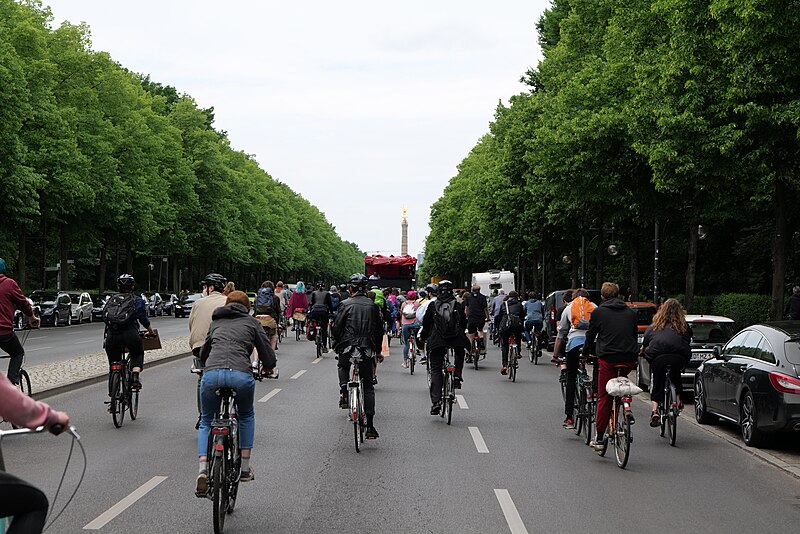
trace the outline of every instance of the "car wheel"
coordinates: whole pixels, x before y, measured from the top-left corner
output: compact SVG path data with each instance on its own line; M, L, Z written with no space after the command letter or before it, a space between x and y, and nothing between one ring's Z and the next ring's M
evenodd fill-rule
M708 412L707 402L705 389L702 377L696 375L694 385L694 399L695 415L696 421L700 424L712 424L716 422L716 417Z
M72 317L70 312L67 316L66 326L71 326L72 324Z
M751 391L746 391L742 400L740 408L740 426L743 440L746 445L750 447L759 447L763 442L763 432L758 429L757 424L757 411Z
M93 323L93 315L91 312L88 317L88 321L86 321L90 324Z

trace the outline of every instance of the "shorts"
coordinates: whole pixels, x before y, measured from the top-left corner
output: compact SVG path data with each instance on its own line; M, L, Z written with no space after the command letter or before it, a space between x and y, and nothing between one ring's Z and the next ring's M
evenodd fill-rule
M469 318L467 321L467 330L469 334L476 334L484 328L485 324L485 318L475 319Z

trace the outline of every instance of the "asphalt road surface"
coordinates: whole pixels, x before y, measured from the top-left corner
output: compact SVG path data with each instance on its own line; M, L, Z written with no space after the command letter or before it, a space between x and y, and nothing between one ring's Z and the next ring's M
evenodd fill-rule
M78 356L102 351L104 325L101 321L92 323L74 324L68 327L45 327L31 331L18 331L17 335L22 339L24 335L28 336L24 345L26 353L26 365L30 366L61 361ZM150 318L153 328L157 328L162 341L176 337L188 335L188 319L165 316Z
M612 457L600 458L570 431L561 428L563 413L556 369L549 365L534 366L523 358L516 384L499 375L499 350L492 348L483 369L465 369L462 407L455 409L452 426L431 415L424 366L413 377L402 367L398 345L380 368L375 424L382 437L365 443L359 455L354 450L351 425L337 405L336 363L332 354L316 362L311 342L286 340L278 352L281 378L257 383L256 439L252 463L256 480L241 485L236 509L226 522L226 533L298 532L441 533L602 532L674 532L683 530L715 533L793 531L800 520L800 481L679 418L677 447L673 448L647 425L648 406L635 400L636 422L630 462L625 470L618 469ZM75 499L55 525L53 532L78 532L90 525L108 533L213 532L211 501L193 496L197 468L195 420L196 376L189 374L189 358L144 370L139 418L116 430L104 408L105 384L95 385L48 398L50 405L68 411L82 436L88 458L86 477ZM4 439L3 448L8 470L42 487L52 499L66 459L71 438L36 435ZM73 490L82 460L77 452L59 500Z

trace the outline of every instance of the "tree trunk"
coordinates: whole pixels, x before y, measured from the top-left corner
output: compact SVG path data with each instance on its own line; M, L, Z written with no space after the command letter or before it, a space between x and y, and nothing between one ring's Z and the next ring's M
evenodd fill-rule
M68 251L69 251L67 233L67 223L62 223L60 230L60 283L59 290L65 291L70 289L69 278Z
M532 261L532 267L533 287L535 291L542 292L543 288L541 287L540 272L540 268L539 260L538 258ZM544 264L540 267L544 268Z
M601 227L598 233L597 238L596 261L596 281L595 288L600 289L604 281L604 260L605 256L604 231Z
M630 248L630 293L632 296L632 300L639 300L639 239L638 230L635 230L635 232L631 237L629 244Z
M133 274L134 261L133 246L129 238L126 242L126 273Z
M24 228L20 231L19 250L17 268L17 280L20 287L24 290L27 285L26 267L27 261L26 238L26 233Z
M576 241L573 245L571 268L572 266L571 284L570 288L575 288L579 287L579 260L580 256L579 243Z
M695 287L697 257L698 239L697 222L693 217L688 226L689 233L688 240L688 257L686 275L685 299L684 306L688 313L692 313Z
M787 231L786 210L786 187L780 179L776 179L774 183L773 206L775 225L775 230L772 242L773 271L772 276L772 298L770 314L770 320L779 320L783 318L784 308L784 292L786 261L786 235Z
M107 265L106 252L106 248L103 244L100 249L99 268L99 292L102 293L105 291L106 287Z
M544 289L543 294L547 293L554 290L556 286L556 271L555 267L556 263L556 259L554 249L550 246L550 252L547 256L546 265L547 263L547 273L548 277L547 282L547 287L542 289Z

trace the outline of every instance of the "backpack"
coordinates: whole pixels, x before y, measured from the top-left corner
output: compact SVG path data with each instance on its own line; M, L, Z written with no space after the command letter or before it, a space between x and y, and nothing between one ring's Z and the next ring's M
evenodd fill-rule
M330 293L332 305L333 310L337 310L339 305L341 301L341 296L337 293Z
M459 318L456 309L457 302L454 299L444 302L438 300L433 303L435 312L434 323L436 329L440 336L444 338L451 338L456 337L459 333Z
M268 288L261 288L258 292L258 297L255 304L256 308L260 306L273 307L273 296L271 291L267 291Z
M587 330L589 327L589 322L594 306L589 299L582 297L577 297L570 305L572 326L576 329Z
M109 298L102 312L103 321L113 329L118 330L136 322L136 296L132 293L118 293Z
M404 318L409 319L416 319L416 310L414 306L413 302L406 302L402 309L402 314Z
M516 314L513 315L509 313L509 308L507 300L504 304L505 310L505 315L502 323L500 326L500 332L504 333L511 332L521 332L523 329L522 319Z

